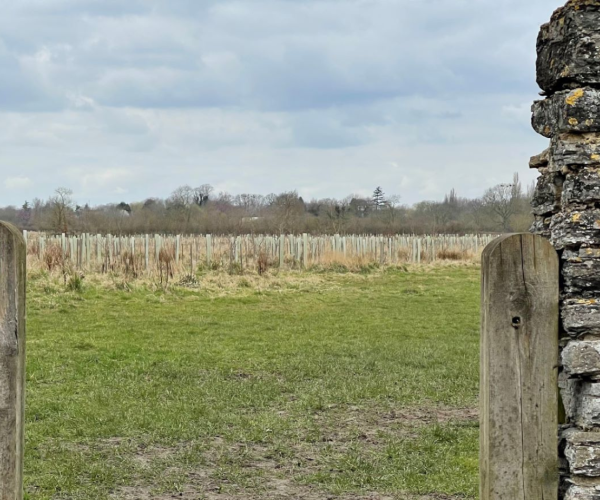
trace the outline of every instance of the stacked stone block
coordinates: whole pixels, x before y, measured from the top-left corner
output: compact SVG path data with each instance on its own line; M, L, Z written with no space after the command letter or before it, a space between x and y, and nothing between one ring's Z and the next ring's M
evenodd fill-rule
M564 412L564 424L561 429L561 499L600 500L600 0L571 0L555 12L550 22L542 27L538 40L537 79L545 98L534 103L532 125L537 132L550 139L549 149L531 159L530 166L539 170L540 175L533 201L534 224L531 231L549 238L561 255L561 294L562 346L559 381Z

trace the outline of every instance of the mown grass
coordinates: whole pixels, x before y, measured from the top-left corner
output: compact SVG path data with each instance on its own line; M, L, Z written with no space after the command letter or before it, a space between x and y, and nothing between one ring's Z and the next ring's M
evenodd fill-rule
M131 285L112 287L84 283L82 290L73 292L44 275L33 276L29 289L26 458L26 488L29 499L186 498L341 498L372 493L395 498L435 494L475 498L477 481L477 423L475 414L478 380L478 316L479 272L475 266L381 271L359 274L314 273L305 278L242 278L219 292L213 285L163 290Z

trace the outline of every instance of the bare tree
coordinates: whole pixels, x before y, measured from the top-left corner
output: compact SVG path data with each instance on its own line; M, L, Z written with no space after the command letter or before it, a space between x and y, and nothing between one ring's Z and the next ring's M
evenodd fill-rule
M476 199L470 200L466 203L465 211L466 209L466 216L469 221L471 221L476 231L480 231L486 227L486 223L487 211L484 202L480 198Z
M169 198L169 202L183 206L189 206L194 204L195 196L195 190L188 185L179 187L174 190Z
M180 231L186 232L190 224L193 211L197 206L196 201L196 191L188 185L175 189L169 198L168 201L169 210L174 213L178 214L181 224Z
M54 229L60 232L68 233L69 227L69 219L73 209L72 190L62 187L55 190L55 196L51 198L53 218L53 225Z
M436 234L443 231L447 224L451 221L452 217L451 212L445 204L443 203L432 201L425 201L417 204L415 207L417 214L422 214L422 218L424 218L424 227L421 228L421 232L428 231ZM429 224L429 228L425 227Z
M386 233L466 232L477 231L519 230L529 226L532 218L529 203L532 188L523 185L517 175L510 182L487 190L484 196L474 199L460 198L454 189L441 200L420 202L410 207L401 205L398 196L385 197L379 188L374 197L354 195L343 199L315 199L306 204L295 191L264 196L248 193L233 196L227 193L214 194L212 186L207 184L196 187L182 186L176 189L168 199L152 198L140 202L78 207L75 211L70 190L62 188L45 201L36 200L21 207L0 207L0 218L13 222L23 228L38 231L97 232L125 234L158 232L213 233L232 233L249 230L265 233L295 233L304 232L381 234Z
M246 215L252 217L257 216L260 211L265 205L265 197L261 195L243 193L245 194L236 195L233 200L233 204L238 207L244 209Z
M279 233L293 232L297 224L298 219L304 214L305 207L303 202L296 191L289 191L276 196L271 206L275 217Z
M319 206L320 212L326 213L329 231L335 234L343 233L348 224L351 213L350 198L346 198L342 200L328 199L319 201Z
M390 195L385 201L385 209L387 217L388 224L391 228L397 221L398 217L400 213L400 203L401 197L398 195Z
M513 184L499 184L486 191L482 199L484 206L496 220L498 224L503 231L510 231L511 224L511 220L517 209L519 200L516 196L519 192Z

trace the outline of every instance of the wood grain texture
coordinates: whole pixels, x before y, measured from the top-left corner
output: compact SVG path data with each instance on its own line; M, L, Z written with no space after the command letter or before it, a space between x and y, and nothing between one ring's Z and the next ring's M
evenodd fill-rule
M481 411L480 444L480 500L556 500L558 496L558 388L559 260L556 252L547 240L531 234L517 234L500 237L486 247L482 259L481 387L480 398Z
M23 496L24 409L26 316L25 311L26 287L26 250L25 242L19 231L12 225L0 222L0 500L21 500Z

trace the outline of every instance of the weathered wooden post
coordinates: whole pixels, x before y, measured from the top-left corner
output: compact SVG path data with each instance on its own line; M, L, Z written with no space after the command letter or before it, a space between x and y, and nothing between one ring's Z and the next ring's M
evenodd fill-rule
M21 500L23 496L24 407L25 387L25 357L26 319L25 308L26 286L26 248L24 239L18 230L12 225L0 221L0 500Z
M485 249L482 260L482 291L480 418L480 500L556 500L558 492L557 412L557 392L559 259L556 252L549 242L541 237L529 234L517 234L500 237Z
M561 254L561 362L559 381L565 416L560 436L561 480L560 497L570 500L600 498L600 368L600 70L600 0L572 0L554 13L549 23L542 26L538 40L537 80L546 98L534 103L532 125L537 132L550 139L550 148L532 159L530 165L541 172L533 202L533 210L537 219L531 231L547 237Z

